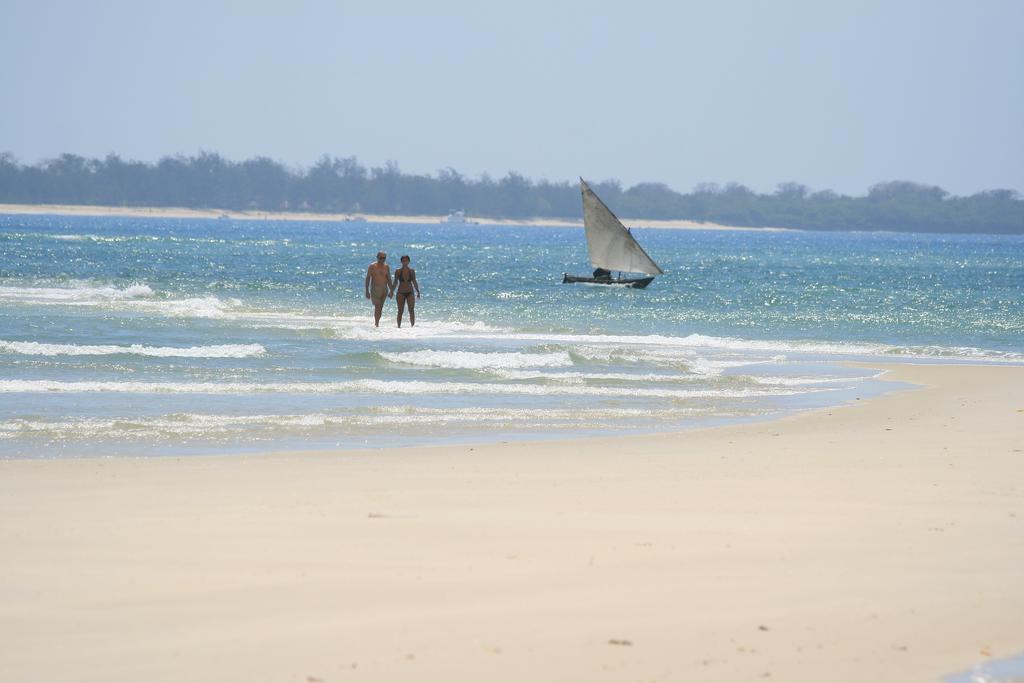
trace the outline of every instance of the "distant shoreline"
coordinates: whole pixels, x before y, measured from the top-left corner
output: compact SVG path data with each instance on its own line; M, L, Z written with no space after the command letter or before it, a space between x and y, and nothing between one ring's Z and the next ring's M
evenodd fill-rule
M288 221L365 222L453 225L468 225L550 227L583 227L582 220L536 218L524 219L501 219L467 216L465 223L447 222L445 216L411 215L386 215L362 213L337 213L247 211L212 209L196 209L180 207L123 207L87 205L22 204L0 204L0 214L21 215L53 215L110 217L227 219L252 221L267 220ZM623 223L629 226L657 229L692 230L781 231L791 228L730 226L686 220L667 220L622 218Z

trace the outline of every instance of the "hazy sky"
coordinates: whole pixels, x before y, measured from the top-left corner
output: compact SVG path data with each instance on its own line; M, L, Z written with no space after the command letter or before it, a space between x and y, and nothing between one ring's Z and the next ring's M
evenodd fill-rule
M901 179L937 185L959 196L997 187L1024 191L1024 0L885 0L560 2L556 0L391 2L386 0L303 2L187 0L156 2L0 0L0 149L29 164L67 152L98 158L111 153L148 162L167 155L210 150L236 161L261 155L295 166L310 166L320 155L355 156L367 167L395 160L404 172L432 173L449 166L471 177L516 171L534 179L658 181L684 192L701 182L739 182L765 193L784 180L861 196L873 182Z

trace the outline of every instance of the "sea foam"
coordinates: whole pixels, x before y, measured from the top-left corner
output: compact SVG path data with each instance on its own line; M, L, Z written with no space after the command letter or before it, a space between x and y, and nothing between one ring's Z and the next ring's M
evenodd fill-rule
M595 427L608 428L608 421L667 420L706 414L709 410L689 407L665 406L655 414L646 409L599 407L566 409L554 408L394 407L382 406L356 412L329 413L228 415L220 414L178 413L166 415L51 419L29 419L19 418L0 421L0 439L39 436L62 440L87 439L115 440L129 438L163 439L228 437L234 439L260 432L272 435L287 431L307 434L325 430L345 430L386 426L394 430L434 426L497 426L527 428L578 428L582 419Z
M452 369L510 369L572 366L573 362L568 352L563 351L551 353L495 352L449 351L424 350L411 352L383 352L378 355L391 362L424 367Z
M0 303L10 303L28 305L55 305L108 308L161 316L178 317L223 318L231 310L240 306L242 301L235 299L222 300L212 295L180 298L158 293L145 283L136 283L123 287L91 283L75 283L65 286L0 286Z
M236 344L183 347L156 347L137 344L129 345L94 345L54 344L34 342L23 342L0 340L0 353L9 353L39 356L82 356L131 355L151 357L210 358L245 358L266 355L266 350L261 344Z
M331 382L160 382L26 380L0 380L0 393L122 393L145 394L234 394L257 393L304 394L352 394L391 395L438 394L453 395L468 394L485 395L578 396L610 398L636 398L641 397L675 399L718 398L742 398L792 395L799 392L785 388L757 389L731 388L681 389L604 387L597 390L588 386L554 386L527 384L377 380L362 380Z
M146 283L134 283L125 287L118 287L111 285L101 285L86 283L77 283L66 286L0 286L0 301L25 303L82 304L97 304L154 297L154 291Z

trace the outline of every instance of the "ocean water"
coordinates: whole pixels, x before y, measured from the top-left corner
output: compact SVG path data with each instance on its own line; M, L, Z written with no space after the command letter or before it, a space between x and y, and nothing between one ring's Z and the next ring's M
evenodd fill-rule
M982 661L978 663L969 670L946 676L942 680L946 683L1019 683L1024 680L1024 653L1015 656L999 659Z
M298 448L369 447L660 431L776 415L787 411L836 404L881 391L876 371L843 366L852 360L1024 363L1024 238L1003 236L664 230L634 229L647 250L666 272L647 289L561 284L562 272L589 273L582 228L427 225L0 215L0 457L172 454ZM415 327L395 328L393 299L376 329L362 288L367 265L381 248L394 269L401 254L410 254L422 288Z

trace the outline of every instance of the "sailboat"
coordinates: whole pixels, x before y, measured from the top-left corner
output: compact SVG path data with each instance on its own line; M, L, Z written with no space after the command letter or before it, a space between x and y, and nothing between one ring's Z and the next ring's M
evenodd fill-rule
M592 276L575 276L564 274L562 283L588 283L627 286L634 288L645 288L654 280L654 275L664 273L661 269L647 254L629 231L581 177L580 182L582 197L584 224L591 264L595 269ZM648 277L621 277L623 273L645 273ZM613 279L611 271L619 271L618 277Z

